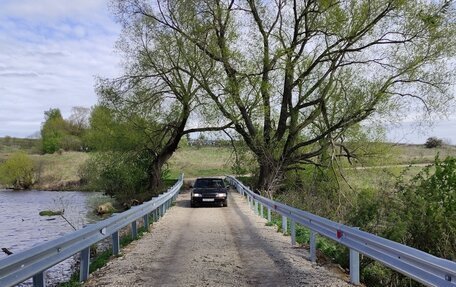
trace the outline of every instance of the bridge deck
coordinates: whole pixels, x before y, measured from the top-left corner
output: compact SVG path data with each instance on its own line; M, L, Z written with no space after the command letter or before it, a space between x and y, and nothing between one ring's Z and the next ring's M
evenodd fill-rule
M229 206L225 208L213 207L189 208L189 193L184 193L179 196L176 205L158 222L153 225L151 233L145 235L142 239L131 244L122 251L124 255L113 260L105 267L95 272L84 286L260 286L350 286L342 274L317 266L312 266L308 259L310 254L304 249L290 247L290 239L275 231L276 227L265 227L266 220L254 215L239 193L231 192L229 196Z

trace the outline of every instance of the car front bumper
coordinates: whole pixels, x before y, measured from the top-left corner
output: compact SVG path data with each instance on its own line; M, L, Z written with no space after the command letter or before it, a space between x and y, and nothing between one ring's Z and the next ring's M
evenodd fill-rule
M208 204L218 204L225 203L226 201L226 197L192 197L191 199L192 203L197 205Z

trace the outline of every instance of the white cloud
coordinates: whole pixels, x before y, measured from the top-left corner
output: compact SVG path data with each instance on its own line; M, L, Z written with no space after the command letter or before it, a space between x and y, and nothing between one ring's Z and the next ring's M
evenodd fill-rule
M107 5L107 1L103 0L80 0L76 1L60 0L23 0L19 1L15 0L2 0L2 14L18 16L29 19L49 21L50 20L58 20L64 17L84 17L93 18L94 15L101 14L105 15L108 14L102 10L106 10Z
M121 28L110 18L105 0L64 1L58 0L26 0L24 1L2 1L0 15L0 136L28 136L39 130L45 111L51 108L60 108L64 117L68 117L72 106L83 106L90 107L98 101L94 91L95 76L112 77L119 74L120 59L114 51L114 44Z

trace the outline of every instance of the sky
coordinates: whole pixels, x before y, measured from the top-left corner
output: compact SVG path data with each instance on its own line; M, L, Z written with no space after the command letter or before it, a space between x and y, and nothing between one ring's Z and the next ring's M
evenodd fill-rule
M0 0L0 136L27 137L38 131L44 118L44 111L54 108L59 108L66 119L69 115L73 106L89 107L97 103L97 98L94 89L96 76L113 77L120 74L120 56L115 53L114 46L120 32L120 27L113 19L109 12L107 0L80 0L76 1L62 0Z
M64 118L68 118L71 112L71 108L76 106L91 107L98 101L94 89L96 77L114 77L121 74L120 57L115 51L114 46L120 32L120 27L114 20L108 9L108 0L0 0L0 136L28 137L39 132L44 116L44 112L52 108L60 108ZM415 123L406 122L401 125L387 128L388 141L408 143L424 143L427 137L434 136L446 139L456 145L456 115L450 115L450 120L440 120L435 122L433 126L417 128Z

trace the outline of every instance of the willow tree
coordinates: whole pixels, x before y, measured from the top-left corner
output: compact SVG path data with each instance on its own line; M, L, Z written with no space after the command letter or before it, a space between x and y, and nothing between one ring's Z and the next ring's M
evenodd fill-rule
M186 0L128 0L116 2L117 11L125 18L144 18L155 29L183 40L187 49L198 49L203 59L186 58L192 67L183 71L205 91L205 97L213 102L222 116L229 120L255 156L259 165L257 188L261 191L273 191L275 182L281 178L287 170L301 167L307 164L318 164L318 159L323 154L330 159L340 156L351 157L350 148L344 144L344 134L350 127L376 115L389 115L393 112L442 111L452 98L448 91L451 77L448 61L455 53L455 10L452 1L356 0L304 0L298 1L270 0Z
M202 88L192 75L184 71L196 69L195 64L186 60L191 56L195 62L202 55L199 51L190 46L174 44L181 41L181 36L159 29L145 17L136 17L126 18L119 14L118 21L122 24L123 30L117 46L124 58L124 72L121 77L113 79L100 79L97 89L99 97L99 106L109 112L108 126L105 122L97 126L104 130L93 131L92 136L110 137L112 139L104 142L96 139L91 142L97 142L101 150L116 151L130 154L138 159L145 168L148 179L148 190L156 190L161 187L163 170L163 166L176 150L182 137L193 132L215 131L225 129L229 124L189 128L189 121L190 117L205 117L205 106L198 100Z

